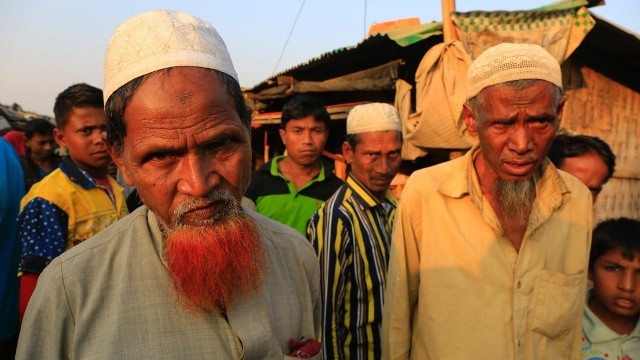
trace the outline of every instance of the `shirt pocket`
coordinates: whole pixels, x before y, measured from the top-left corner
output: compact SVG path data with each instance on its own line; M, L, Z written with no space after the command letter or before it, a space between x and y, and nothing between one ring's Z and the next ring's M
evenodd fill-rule
M585 285L584 281L585 277L584 272L573 274L566 274L543 269L538 279L533 293L531 306L530 317L531 329L535 332L547 337L555 338L569 333L575 328L576 324L581 318L580 314L581 306L584 301Z

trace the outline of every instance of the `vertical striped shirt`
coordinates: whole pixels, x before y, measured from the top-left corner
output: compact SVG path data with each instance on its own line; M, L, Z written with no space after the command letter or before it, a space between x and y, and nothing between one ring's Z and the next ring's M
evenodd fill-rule
M312 243L318 255L320 264L323 314L322 342L325 358L346 359L381 359L381 327L385 279L389 257L392 225L395 217L397 198L388 190L385 199L382 203L354 178L349 176L346 182L313 216L308 223L307 236Z

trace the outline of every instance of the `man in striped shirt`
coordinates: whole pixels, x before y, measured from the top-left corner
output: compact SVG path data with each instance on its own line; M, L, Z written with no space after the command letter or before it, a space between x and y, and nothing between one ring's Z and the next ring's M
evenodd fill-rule
M396 210L397 199L389 189L390 183L400 168L402 136L400 118L392 105L380 103L372 103L354 107L349 114L347 121L347 138L342 149L345 158L350 167L350 173L345 183L313 216L308 224L307 235L317 252L320 261L323 315L322 343L325 357L339 359L381 359L381 327L385 278L389 256L391 232Z

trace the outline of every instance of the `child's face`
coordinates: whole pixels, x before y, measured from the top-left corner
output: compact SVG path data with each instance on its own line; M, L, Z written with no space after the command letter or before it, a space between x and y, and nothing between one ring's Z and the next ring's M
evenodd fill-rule
M589 272L589 278L593 281L594 297L590 303L590 307L598 317L604 320L605 318L636 317L640 312L640 253L636 253L632 261L624 258L622 253L618 248L605 253L598 258L593 265L593 269Z
M86 171L92 175L101 177L105 174L108 166L111 161L110 155L106 151L105 146L102 140L100 133L104 131L106 127L106 118L103 109L94 107L74 107L64 128L55 130L55 138L59 145L68 149L69 155L78 167Z

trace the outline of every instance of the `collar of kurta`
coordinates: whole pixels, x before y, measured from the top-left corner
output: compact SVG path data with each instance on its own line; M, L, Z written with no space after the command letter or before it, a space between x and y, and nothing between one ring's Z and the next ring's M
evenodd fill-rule
M383 204L364 186L355 178L350 175L346 179L346 184L353 190L355 199L364 207L369 208L379 205ZM391 190L387 189L384 201L396 206L398 202L398 198L395 196Z
M99 186L95 179L89 174L81 169L72 161L70 157L66 156L60 161L59 168L71 181L85 189L90 189ZM110 185L114 193L123 193L124 188L114 180L108 176L107 177Z
M478 143L463 156L457 159L452 160L451 167L451 175L448 180L440 184L438 191L444 195L454 198L460 198L469 195L472 201L478 208L482 208L482 201L483 197L478 176L474 165L474 161L480 153L480 147ZM534 176L534 181L536 185L536 199L546 211L544 212L550 212L560 207L563 203L567 201L570 194L569 188L549 159L545 158L541 164L541 166Z
M89 174L77 167L77 165L72 161L70 157L66 156L62 160L59 166L62 172L64 172L70 180L77 184L85 189L90 189L97 186L96 181Z
M234 333L242 344L243 359L253 359L264 358L265 354L265 349L269 349L269 342L274 340L270 338L271 331L267 314L269 310L267 301L267 297L258 293L246 297L240 296L225 313L226 320ZM167 266L164 254L164 241L159 221L160 221L154 212L143 206L138 211L146 211L149 228L149 232L155 252L166 268ZM265 225L260 218L255 216L256 213L249 211L250 216L257 222L260 229ZM267 256L272 256L266 246ZM269 283L265 280L263 286Z
M279 162L285 159L284 155L273 157L272 161L263 169L268 171L271 175L280 177L285 178L283 174L280 171L278 167L278 162ZM320 161L321 166L320 171L311 181L324 181L326 176L325 175L325 167L324 162Z
M591 310L588 305L589 298L594 295L593 289L589 289L587 292L586 301L584 310L583 327L583 331L585 335L591 343L599 343L612 341L621 338L640 338L640 320L636 325L633 331L627 335L620 335L613 331L596 316Z

